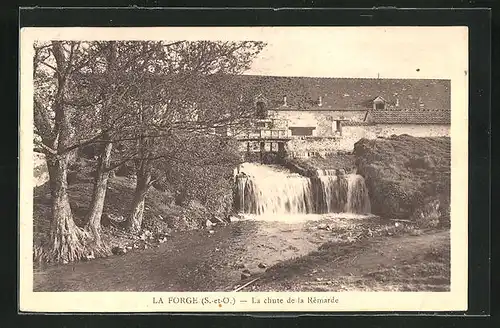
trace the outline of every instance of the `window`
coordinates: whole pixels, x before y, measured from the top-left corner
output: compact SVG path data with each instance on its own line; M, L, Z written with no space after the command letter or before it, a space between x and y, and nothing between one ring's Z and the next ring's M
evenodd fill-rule
M265 104L263 102L259 102L255 105L257 105L257 118L261 119L265 119L267 116L267 112L265 108Z
M385 108L385 106L386 100L379 96L373 100L373 108L376 110L384 110Z
M339 120L334 120L332 124L332 131L334 135L338 135L342 136L342 124L343 119Z
M293 136L312 136L313 134L313 129L314 131L315 127L290 127L292 137Z
M262 128L266 128L266 122L255 122L255 127Z

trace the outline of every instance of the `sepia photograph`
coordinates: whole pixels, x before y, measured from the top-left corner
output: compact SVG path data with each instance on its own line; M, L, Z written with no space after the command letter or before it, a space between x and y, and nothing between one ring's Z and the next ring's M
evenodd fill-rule
M283 309L290 306L333 311L368 293L371 298L362 309L383 309L378 295L404 295L414 301L400 301L402 307L420 306L436 294L466 305L467 281L467 27L314 27L176 28L145 31L138 29L25 29L21 38L21 130L21 183L23 207L20 226L22 279L29 304L64 311L65 301L36 301L36 297L72 297L72 310L77 311L79 292L107 295L116 292L136 292L147 296L148 310L176 311L180 309L242 310ZM387 307L399 307L396 296L383 296ZM97 297L87 295L90 308Z

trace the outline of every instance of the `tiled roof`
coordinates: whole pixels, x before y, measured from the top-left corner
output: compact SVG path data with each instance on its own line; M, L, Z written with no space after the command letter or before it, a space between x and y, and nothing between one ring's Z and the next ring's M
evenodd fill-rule
M287 97L287 109L316 110L320 109L351 110L364 110L372 107L372 101L379 96L387 101L386 108L393 108L411 110L450 110L450 80L412 79L381 79L359 78L322 78L300 77L285 77L244 75L238 76L234 88L235 92L246 94L250 93L256 96L260 94L268 100L268 106L274 108L281 108L283 104L283 96ZM322 106L317 106L320 95L322 99Z
M391 111L383 110L371 110L367 117L367 121L376 124L450 124L450 120L451 112L448 110L444 111L417 111L395 110Z

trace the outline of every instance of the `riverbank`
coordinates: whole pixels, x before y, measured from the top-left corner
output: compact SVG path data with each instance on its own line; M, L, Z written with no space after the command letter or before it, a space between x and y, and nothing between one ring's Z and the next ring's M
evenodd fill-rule
M142 249L155 248L164 243L173 233L194 230L204 228L208 219L212 217L200 204L192 203L182 206L176 205L174 195L166 191L161 191L153 187L149 189L146 199L142 229L141 233L136 235L127 233L123 226L124 217L128 212L133 196L135 181L132 177L117 176L109 180L107 193L104 207L102 225L102 238L114 251L113 257L116 253L135 252ZM48 240L50 232L50 192L49 187L46 183L34 189L34 239L35 251ZM85 226L85 218L91 198L93 185L90 178L85 177L73 182L69 185L68 192L75 222L80 227ZM35 262L35 265L45 266L48 264ZM87 260L95 260L90 256Z
M282 222L260 221L250 219L234 222L226 226L215 226L213 230L205 229L175 233L158 247L91 261L52 266L34 271L34 291L231 291L256 278L260 278L241 291L306 291L319 290L323 291L356 290L420 290L424 291L445 290L449 287L449 233L445 230L419 230L411 226L374 218L349 218L318 216L309 220L290 223Z

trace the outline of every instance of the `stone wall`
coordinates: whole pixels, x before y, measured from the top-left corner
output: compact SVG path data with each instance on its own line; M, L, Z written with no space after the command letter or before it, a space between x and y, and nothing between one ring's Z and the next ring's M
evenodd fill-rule
M406 134L416 137L434 137L449 136L449 125L438 125L428 124L424 125L412 124L367 124L364 120L367 111L359 110L343 111L325 110L309 110L305 111L289 110L273 110L268 113L272 123L273 129L283 129L291 139L287 144L287 150L292 156L307 157L309 153L316 153L323 155L339 152L352 152L356 142L363 138L370 139ZM289 127L314 127L312 136L292 136ZM342 124L342 137L338 132L335 120L340 119L348 120ZM251 151L259 151L259 144L255 141L251 146ZM240 145L240 151L247 151L246 143ZM269 144L266 144L266 151L270 151ZM277 143L275 146L273 151L277 151Z
M299 138L295 138L288 142L288 151L294 153L298 156L305 156L309 152L317 152L323 155L326 154L339 151L344 152L352 152L355 143L363 138L370 139L374 139L378 137L388 137L392 135L398 135L407 134L416 137L432 137L449 136L449 126L445 125L421 125L403 124L399 125L391 124L379 124L379 125L345 126L342 129L342 137L317 138L305 137Z
M322 137L331 137L335 135L335 132L333 128L336 119L347 119L351 121L360 122L364 119L366 112L364 111L326 111L318 110L314 111L310 110L306 111L286 110L280 110L278 111L270 111L269 114L270 118L277 120L277 127L287 129L290 127L316 127L313 131L313 136Z

